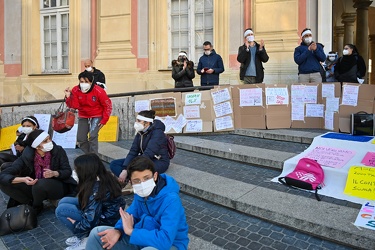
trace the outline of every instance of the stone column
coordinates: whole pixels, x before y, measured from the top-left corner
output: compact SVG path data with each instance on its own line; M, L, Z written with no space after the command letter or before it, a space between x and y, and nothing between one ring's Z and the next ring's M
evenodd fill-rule
M357 15L356 30L356 45L359 53L363 58L367 67L368 67L368 26L369 28L368 19L368 9L372 2L373 1L363 0L352 0L354 1L354 3L353 7L357 9L356 11Z
M344 44L353 44L354 38L353 40L354 30L354 23L356 19L356 14L354 13L344 13L341 15L342 21L342 22L344 25Z
M339 56L342 56L342 52L344 45L344 26L336 26L334 29L334 34L335 40L334 51L337 51Z
M373 59L372 60L371 67L369 75L369 84L375 84L375 64L374 66L375 58L375 34L369 36L370 40L369 54L369 58Z

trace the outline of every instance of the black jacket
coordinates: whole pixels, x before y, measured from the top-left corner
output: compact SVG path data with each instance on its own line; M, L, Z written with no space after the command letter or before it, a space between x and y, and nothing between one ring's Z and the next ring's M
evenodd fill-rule
M0 172L0 185L11 185L11 182L17 177L24 177L28 176L35 179L34 158L36 150L27 145L23 151L22 155L16 160L11 164L13 165L9 167ZM53 142L54 146L51 152L51 170L59 172L59 176L53 178L61 181L70 185L70 193L74 191L77 184L75 180L71 177L72 171L69 162L68 158L65 151L62 147L57 145Z
M264 69L262 63L262 62L266 63L269 59L269 57L264 46L262 50L259 50L259 44L255 42L256 50L255 60L256 74L256 83L262 83L264 78ZM244 43L243 45L239 47L238 52L237 61L241 63L240 70L240 79L243 80L247 69L249 65L251 60L251 56L249 51L246 51L247 47Z
M93 66L94 71L92 72L94 76L94 80L93 81L94 83L99 82L104 84L106 83L105 80L105 76L103 72L98 69L94 67ZM105 87L102 85L98 85L103 88Z
M195 76L194 68L194 64L192 61L188 61L187 66L184 71L183 69L183 65L180 65L177 60L173 60L172 63L172 77L175 81L175 88L189 87L193 87L193 82L192 80Z
M358 83L357 76L358 78L362 78L365 76L366 72L366 65L363 58L360 55L356 54L351 54L353 55L348 55L340 57L336 64L334 73L336 78L339 82L343 82Z

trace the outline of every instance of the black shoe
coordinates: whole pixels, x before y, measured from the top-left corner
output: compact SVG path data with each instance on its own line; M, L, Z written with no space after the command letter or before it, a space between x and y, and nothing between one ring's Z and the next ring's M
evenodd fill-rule
M15 207L21 204L21 203L10 197L7 204L7 209L13 207Z

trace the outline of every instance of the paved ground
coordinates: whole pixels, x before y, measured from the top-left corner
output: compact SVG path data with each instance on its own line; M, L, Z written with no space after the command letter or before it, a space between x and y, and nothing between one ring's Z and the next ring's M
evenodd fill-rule
M231 210L184 194L180 194L185 208L189 226L189 234L214 244L207 248L197 247L193 243L191 249L238 249L242 250L249 249L351 249L334 243L314 237ZM57 220L54 215L54 208L48 205L39 217L38 227L29 231L0 237L0 249L29 249L63 249L65 239L71 236L70 232L61 224ZM184 162L188 159L192 168L198 169L203 168L207 171L214 171L218 175L245 182L254 183L277 189L281 188L287 192L297 192L285 188L280 185L275 185L269 182L264 182L265 177L275 177L279 171L252 166L245 164L180 150L177 155L173 160L174 163ZM67 152L71 161L82 152L77 149L69 149ZM5 209L7 197L0 192L0 212ZM122 141L115 144L129 147L129 141ZM126 196L127 201L131 202L131 196ZM293 149L293 145L288 145Z

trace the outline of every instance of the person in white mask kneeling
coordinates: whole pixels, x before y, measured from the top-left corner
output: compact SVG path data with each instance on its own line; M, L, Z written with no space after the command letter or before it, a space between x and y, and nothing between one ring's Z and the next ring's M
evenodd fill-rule
M127 167L133 159L139 155L142 155L148 158L154 162L156 171L159 173L164 173L168 169L170 162L167 145L167 140L164 132L165 130L165 126L163 122L155 118L155 110L143 110L138 113L134 127L136 134L130 150L125 158L114 160L110 163L110 169L118 178L120 182L125 184L125 180L127 179ZM123 190L123 193L131 192L131 187L128 186L127 188Z
M55 144L50 138L49 134L41 130L35 130L28 135L27 141L30 146L26 146L21 156L8 167L0 172L0 187L1 191L10 197L7 208L21 204L28 204L33 206L38 215L43 209L43 201L48 199L55 200L60 199L66 196L74 194L77 183L71 176L72 172L66 152L62 147Z
M134 250L142 249L153 250L157 249L170 250L183 250L188 249L189 238L188 237L188 226L186 220L185 212L179 194L179 187L177 183L171 176L164 174L160 174L155 170L153 162L148 157L138 156L128 165L127 174L128 178L132 184L135 193L133 202L126 211L120 208L121 219L116 223L115 227L102 226L96 227L91 231L86 245L86 249L130 249Z

